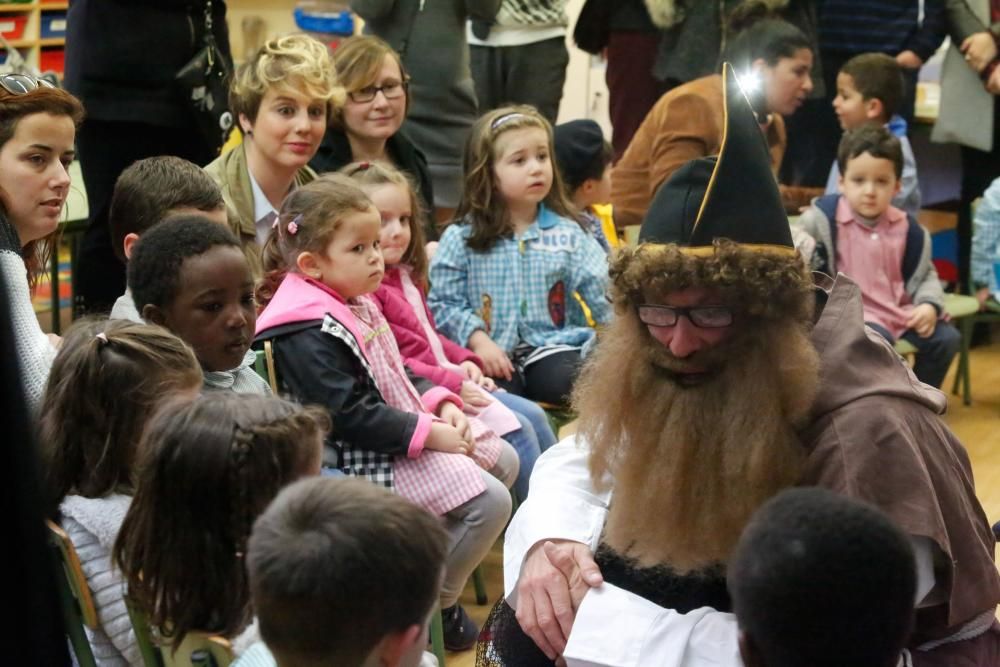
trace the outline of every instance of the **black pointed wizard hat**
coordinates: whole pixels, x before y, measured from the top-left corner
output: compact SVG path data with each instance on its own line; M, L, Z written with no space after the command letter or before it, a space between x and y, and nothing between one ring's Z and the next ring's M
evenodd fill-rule
M684 164L660 187L649 208L640 229L639 242L653 244L678 244L686 254L710 254L715 239L726 238L752 250L792 254L794 250L789 224L771 167L770 155L764 134L732 66L725 62L722 73L724 91L723 136L718 155L695 159Z

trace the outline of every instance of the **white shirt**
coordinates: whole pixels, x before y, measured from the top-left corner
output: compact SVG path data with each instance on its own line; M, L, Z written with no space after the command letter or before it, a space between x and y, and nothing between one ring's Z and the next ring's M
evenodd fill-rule
M743 667L738 647L738 627L734 615L705 607L683 614L658 606L639 596L606 583L586 594L577 613L564 656L569 667L639 667L647 664L662 667ZM566 539L581 542L596 551L606 519L611 492L598 492L593 488L588 467L589 449L586 443L571 436L544 452L536 462L530 481L531 493L514 516L506 532L504 544L505 595L510 606L517 608L516 588L525 556L534 545L547 539ZM932 540L910 536L917 559L917 600L924 600L934 586Z
M256 241L259 245L263 246L271 232L273 224L278 216L278 212L264 194L261 188L255 179L251 171L247 169L252 191L254 203L254 213L256 233Z

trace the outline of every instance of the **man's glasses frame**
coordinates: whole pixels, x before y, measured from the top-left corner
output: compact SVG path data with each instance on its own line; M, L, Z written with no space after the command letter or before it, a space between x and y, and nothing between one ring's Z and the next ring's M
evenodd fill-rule
M734 310L727 306L713 305L686 307L680 307L646 304L640 304L637 308L637 313L640 321L649 326L662 327L675 326L681 316L687 317L692 324L700 328L722 328L731 326L734 320Z

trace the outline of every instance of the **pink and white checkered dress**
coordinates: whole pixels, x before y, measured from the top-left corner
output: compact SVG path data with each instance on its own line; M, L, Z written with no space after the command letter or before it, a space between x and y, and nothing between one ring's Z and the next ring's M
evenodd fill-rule
M476 418L468 418L477 445L471 457L425 449L415 458L400 456L393 460L395 490L403 497L437 515L442 515L484 492L485 488L479 469L489 470L497 463L504 441ZM388 323L375 302L365 295L352 301L349 305L358 322L360 331L364 338L365 350L381 392L388 405L407 412L427 414L419 393L406 374L404 363Z

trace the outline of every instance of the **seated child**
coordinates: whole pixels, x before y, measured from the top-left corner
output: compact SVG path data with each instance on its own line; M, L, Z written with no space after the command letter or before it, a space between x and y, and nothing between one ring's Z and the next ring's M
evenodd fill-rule
M349 165L341 171L357 182L374 203L382 218L380 245L386 267L385 277L374 296L389 324L408 368L414 373L448 389L462 398L466 412L474 426L479 420L509 442L518 453L520 468L514 488L519 500L527 497L530 475L537 457L557 441L542 407L527 399L505 391L498 391L494 381L482 373L480 360L473 353L437 333L425 296L427 260L423 240L423 223L415 189L408 177L387 162L362 162Z
M582 213L586 227L608 254L619 245L614 223L610 217L602 218L594 207L611 202L611 171L613 152L611 145L605 138L599 125L594 120L580 119L557 125L553 128L555 160L570 199L576 208Z
M918 583L913 549L907 536L878 509L819 488L800 488L783 491L760 508L745 529L729 563L727 580L740 633L740 650L746 667L894 667L911 664L904 650L914 623L914 602Z
M201 216L182 215L164 220L145 233L134 246L128 268L128 282L135 303L146 321L164 326L192 346L205 373L206 389L230 390L239 393L271 394L270 386L254 371L255 353L250 349L256 320L253 281L248 263L236 237L228 228Z
M479 631L456 601L466 581L501 532L512 508L508 490L518 472L517 454L490 430L473 438L459 397L418 377L419 392L409 378L391 330L376 303L368 295L378 290L384 272L379 243L382 219L368 197L346 175L329 174L295 190L284 201L278 224L264 247L265 280L257 294L266 305L257 322L257 341L271 341L280 386L300 401L325 405L333 421L335 437L327 442L325 464L394 489L402 496L445 520L452 541L441 598L446 646L455 651L472 646Z
M127 167L117 179L112 195L108 218L114 252L123 263L127 264L134 244L143 233L166 217L179 214L199 214L221 224L227 223L225 206L220 189L203 170L193 163L175 156L159 156L140 160ZM115 303L109 316L113 319L123 319L139 322L143 321L132 299L130 290L126 287L126 291Z
M122 596L122 575L111 565L111 549L132 498L136 455L142 431L153 411L165 397L195 396L201 389L201 372L192 351L181 340L159 327L123 321L83 320L73 325L63 338L62 345L52 367L42 405L40 447L52 510L61 516L60 522L78 553L100 623L100 630L85 629L98 665L126 664L138 667L143 663Z
M971 276L976 296L979 301L981 309L985 309L989 301L995 309L1000 298L1000 178L994 180L984 193L975 213L973 235L971 247Z
M900 142L903 160L899 191L892 198L892 205L915 217L919 214L921 199L915 157L908 139L906 121L896 113L903 101L904 91L903 75L895 58L881 53L865 53L852 58L843 65L837 75L837 94L833 102L834 109L842 128L847 132L868 125L885 126ZM836 161L832 166L826 189L826 195L839 193L840 171Z
M253 602L264 644L254 645L234 667L320 665L416 667L427 644L429 617L435 612L449 539L437 518L386 490L359 480L316 478L297 482L283 490L256 522L248 545L247 566Z
M942 320L944 294L931 258L930 234L904 212L891 205L890 200L900 189L898 178L903 165L900 142L881 126L865 126L845 134L838 151L841 196L827 195L818 199L800 218L801 228L817 242L811 261L813 268L832 275L843 272L857 283L861 290L866 322L891 343L901 337L918 349L913 371L921 382L939 388L960 344L960 335L954 327Z
M490 111L476 121L465 150L466 187L454 224L446 229L430 267L431 289L427 299L442 334L475 352L483 362L485 372L503 388L536 401L559 405L566 404L583 357L595 340L595 326L609 322L612 310L605 294L608 280L607 255L574 218L576 210L565 195L561 177L552 164L552 128L533 107L515 106Z
M322 443L331 425L324 409L303 407L275 397L213 392L192 400L174 400L163 406L152 419L141 441L136 490L114 546L113 557L127 583L128 596L145 613L150 625L176 646L194 629L230 637L237 656L257 639L244 559L253 523L283 487L302 477L319 474Z

